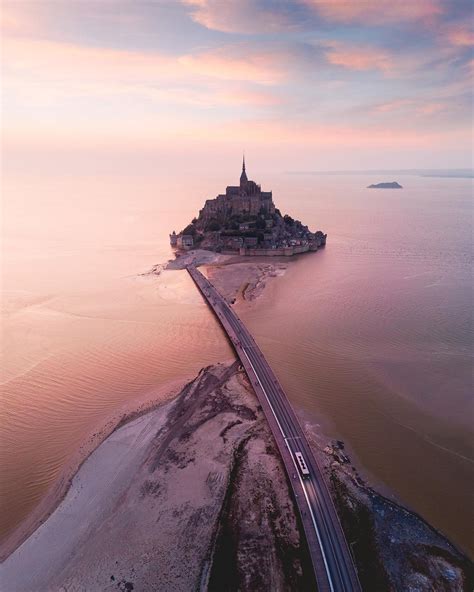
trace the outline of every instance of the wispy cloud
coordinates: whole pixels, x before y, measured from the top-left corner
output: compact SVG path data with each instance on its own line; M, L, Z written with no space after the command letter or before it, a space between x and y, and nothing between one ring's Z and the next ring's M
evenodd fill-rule
M181 0L188 9L191 16L196 22L209 29L233 33L237 32L246 34L286 30L296 25L295 12L298 8L298 2L266 2L262 0Z
M377 25L394 23L423 22L431 23L438 17L444 13L444 7L441 0L402 0L398 1L386 0L305 0L307 5L317 10L319 14L327 20L345 23L353 23Z
M208 110L212 107L244 109L253 113L282 104L282 95L272 90L273 86L285 80L288 71L282 60L270 53L257 53L246 57L241 46L220 48L216 50L178 56L154 52L143 52L87 47L48 41L13 38L5 40L3 48L4 105L13 116L8 126L28 124L42 130L44 125L74 127L73 120L87 117L91 128L111 118L120 118L119 125L123 127L123 118L136 118L134 105L141 105L141 109L150 111L150 117L167 125L173 118L180 117L189 122L193 108ZM180 107L186 107L186 113L178 114Z
M324 21L340 23L356 23L364 25L386 25L402 23L413 23L431 25L439 19L446 11L446 1L438 0L395 1L391 0L296 0L284 2L279 1L251 0L181 0L188 9L191 16L198 23L210 29L228 32L252 33L288 30L289 27L306 28L317 23L318 18Z
M445 101L428 101L421 99L399 99L390 102L378 104L373 108L373 112L378 113L397 113L432 116L446 110L449 108L449 103Z
M398 99L395 100L378 104L373 108L374 111L380 113L388 113L401 110L409 106L413 105L413 101L408 99Z
M335 41L329 44L329 48L326 53L326 57L331 64L354 70L379 70L386 73L394 70L395 64L393 56L388 52L376 47L349 45Z
M286 60L285 56L281 56L281 60L272 52L258 51L248 52L244 46L236 45L220 48L216 50L179 57L179 63L191 72L201 75L218 78L225 80L237 80L255 82L266 85L280 82L286 78L288 69L285 64Z
M211 85L200 89L178 86L170 86L166 88L159 88L155 87L146 89L142 88L137 90L138 94L151 100L169 103L191 105L208 108L223 106L235 106L255 108L266 108L281 104L284 100L276 94L262 90L257 90L250 88L242 88L242 84L230 84L224 89Z
M447 27L445 36L448 42L455 46L464 47L469 47L474 45L474 33L473 28L466 25L458 24L451 26Z

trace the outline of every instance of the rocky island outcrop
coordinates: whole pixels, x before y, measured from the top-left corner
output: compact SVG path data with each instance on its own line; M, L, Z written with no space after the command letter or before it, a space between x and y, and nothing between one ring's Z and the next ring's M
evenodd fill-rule
M327 235L321 231L311 232L307 226L288 215L284 215L275 207L271 191L263 191L259 185L247 177L244 158L239 186L227 186L226 192L206 201L197 218L193 219L191 223L178 234L174 230L170 237L170 244L177 249L188 250L196 247L229 254L275 256L288 256L309 251L315 251L326 243Z
M403 188L398 182L394 181L395 182L384 182L376 184L372 184L367 187L368 188L389 189L399 189Z

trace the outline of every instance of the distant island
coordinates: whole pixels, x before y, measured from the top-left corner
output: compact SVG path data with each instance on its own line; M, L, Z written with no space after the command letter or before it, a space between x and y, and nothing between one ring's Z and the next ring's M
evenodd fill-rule
M274 205L271 191L262 191L260 186L247 177L244 157L239 186L227 186L225 194L220 194L214 199L208 199L196 218L178 234L174 230L170 237L170 245L178 249L189 250L197 247L226 254L277 256L288 256L309 251L317 251L320 246L325 246L327 235L320 231L312 232L301 222L281 213Z
M394 181L395 182L384 182L376 184L372 184L368 186L368 188L372 188L391 189L398 189L403 188L399 183Z

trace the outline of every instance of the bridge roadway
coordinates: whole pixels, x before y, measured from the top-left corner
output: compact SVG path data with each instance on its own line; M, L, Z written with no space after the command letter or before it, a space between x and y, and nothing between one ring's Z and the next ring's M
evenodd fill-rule
M322 472L314 456L293 410L280 384L253 338L237 315L207 278L193 266L189 266L187 270L221 323L232 343L253 386L276 441L292 486L301 517L317 583L317 587L320 592L356 592L361 590L353 560ZM301 452L311 475L304 477L299 470L294 456L297 451Z

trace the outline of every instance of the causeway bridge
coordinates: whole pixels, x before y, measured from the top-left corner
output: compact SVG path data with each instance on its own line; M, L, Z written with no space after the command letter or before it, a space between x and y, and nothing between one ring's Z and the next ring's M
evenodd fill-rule
M272 432L283 461L295 498L300 514L319 592L360 592L361 588L354 563L323 474L311 450L304 433L284 391L255 341L235 312L206 277L195 266L188 266L187 270L218 319L233 345L255 391ZM297 457L303 460L303 467Z

